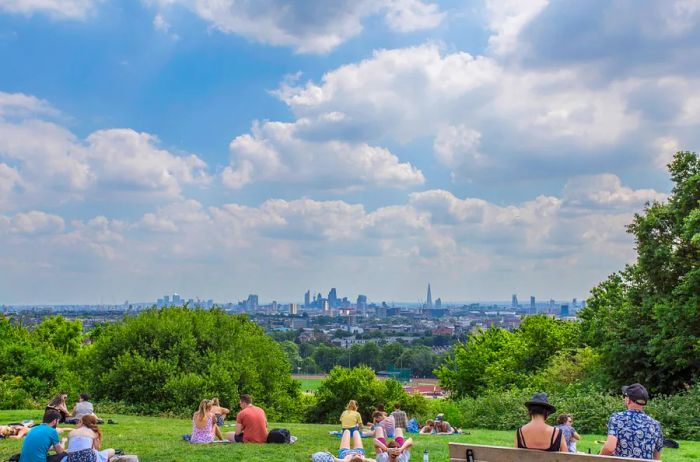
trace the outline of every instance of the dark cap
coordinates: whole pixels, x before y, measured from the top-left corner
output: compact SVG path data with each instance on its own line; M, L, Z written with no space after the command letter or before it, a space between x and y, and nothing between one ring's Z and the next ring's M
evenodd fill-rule
M639 405L646 405L649 399L649 395L645 387L638 383L622 387L622 394L627 397L633 402Z

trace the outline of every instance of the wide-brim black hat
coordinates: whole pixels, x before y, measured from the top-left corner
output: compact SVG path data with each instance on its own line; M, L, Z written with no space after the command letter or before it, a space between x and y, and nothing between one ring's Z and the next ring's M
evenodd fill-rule
M524 403L526 407L533 405L537 405L542 407L548 410L550 414L556 412L556 407L549 403L547 394L542 392L533 395L532 399Z

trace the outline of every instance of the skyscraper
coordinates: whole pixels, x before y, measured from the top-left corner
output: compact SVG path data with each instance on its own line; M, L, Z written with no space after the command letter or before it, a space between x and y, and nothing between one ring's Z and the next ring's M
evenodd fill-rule
M311 295L310 294L310 290L307 290L304 296L304 307L307 308L309 307L311 301L310 299Z
M331 308L336 308L338 305L338 300L337 295L336 288L331 288L328 295L328 300Z
M530 314L535 314L536 312L536 301L535 296L531 296L530 299Z
M426 308L429 309L433 309L433 303L432 298L431 287L429 283L428 285L426 303Z
M518 301L517 294L513 294L512 297L512 308L518 308L519 304Z
M289 314L295 316L293 315L298 315L298 313L299 305L295 303L290 303L289 306ZM307 294L308 296L308 291Z
M360 295L362 294L358 295L357 300L356 306L358 314L361 314L362 317L366 317L367 303L367 296L365 295Z

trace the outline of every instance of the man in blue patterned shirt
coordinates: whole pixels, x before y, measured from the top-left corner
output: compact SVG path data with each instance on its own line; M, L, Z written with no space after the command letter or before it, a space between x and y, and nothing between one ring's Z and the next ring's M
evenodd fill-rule
M661 452L663 445L663 436L659 423L643 412L644 407L649 399L648 391L639 383L622 387L622 392L627 411L616 413L611 416L608 423L608 438L601 451L601 455L609 455L642 459L653 459L660 460Z

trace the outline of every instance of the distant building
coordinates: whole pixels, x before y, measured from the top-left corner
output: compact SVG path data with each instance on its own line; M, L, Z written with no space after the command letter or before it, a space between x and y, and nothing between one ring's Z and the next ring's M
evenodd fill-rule
M328 301L329 303L331 308L335 308L339 306L336 288L331 288L328 295Z
M245 302L245 307L246 311L254 311L258 309L259 303L258 295L252 294L250 294Z
M178 306L182 305L182 300L179 294L175 293L172 297L172 303L173 305Z
M304 296L304 307L307 308L310 306L311 301L310 297L311 298L310 290L307 290Z
M363 295L359 294L357 298L356 306L358 314L359 314L363 317L366 317L367 305L367 295Z
M328 300L323 300L322 298L321 307L322 305L323 314L329 316L331 315L331 309L330 304Z
M289 306L289 314L295 316L293 315L298 315L299 309L299 305L295 303L290 303ZM307 294L308 296L308 291Z
M437 298L435 302L435 309L441 309L442 307L442 303L441 298Z
M519 305L518 301L517 294L513 294L512 297L512 308L517 308Z
M427 293L426 304L426 308L428 309L432 309L433 307L433 303L432 299L431 288L430 284L428 284Z
M165 295L163 298L163 304L167 306L170 305L170 297L169 295Z
M565 317L569 316L569 305L567 304L563 304L560 308L560 316Z
M535 314L536 312L536 301L535 296L530 296L530 312L531 314Z

